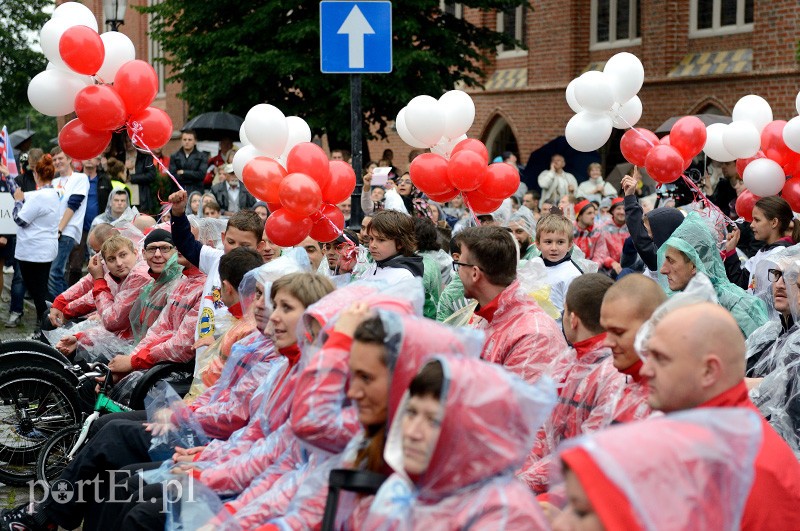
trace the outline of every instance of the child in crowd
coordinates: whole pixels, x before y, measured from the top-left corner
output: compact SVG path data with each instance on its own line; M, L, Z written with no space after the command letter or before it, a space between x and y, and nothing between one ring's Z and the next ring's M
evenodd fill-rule
M572 225L564 216L557 214L549 214L540 219L536 228L536 245L541 253L541 257L547 269L547 282L551 288L551 301L559 311L563 310L565 296L570 283L575 278L584 273L572 259L570 251L572 247L573 239Z
M369 238L368 248L370 254L375 261L365 272L362 278L372 280L382 280L386 279L397 281L413 277L422 277L424 272L422 257L415 254L417 247L413 222L410 216L396 211L386 210L375 214L367 227Z

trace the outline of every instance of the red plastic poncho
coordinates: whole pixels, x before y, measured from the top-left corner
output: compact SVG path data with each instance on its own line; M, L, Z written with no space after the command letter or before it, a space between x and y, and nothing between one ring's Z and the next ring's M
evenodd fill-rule
M75 284L71 286L64 292L57 296L53 302L53 307L63 313L66 320L84 316L96 311L96 307L92 293L95 281L91 274L88 274L83 277ZM111 292L112 296L115 296L119 288L120 283L106 270L103 277Z
M588 260L592 260L594 256L600 238L600 234L593 225L584 229L579 227L577 221L574 222L573 239L573 244L580 249Z
M630 235L627 225L617 226L613 220L598 229L598 238L596 243L595 250L592 260L607 269L611 269L614 262L620 263L623 246L625 241Z

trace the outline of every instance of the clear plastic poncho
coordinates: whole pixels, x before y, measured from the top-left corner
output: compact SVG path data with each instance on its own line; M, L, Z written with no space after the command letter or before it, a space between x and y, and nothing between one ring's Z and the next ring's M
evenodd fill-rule
M441 355L433 358L442 364L444 379L440 401L443 406L438 439L435 443L426 471L412 480L404 470L402 422L394 422L389 433L384 453L385 459L395 472L378 491L362 526L366 529L435 529L446 520L450 529L547 529L548 525L534 497L527 487L515 479L514 473L528 454L538 428L551 411L556 401L555 386L549 378L543 377L532 386L500 367L480 360ZM409 397L407 391L396 415L403 416Z
M131 328L133 333L134 343L138 343L145 335L149 326L153 324L158 316L168 303L170 295L176 284L181 278L183 267L178 262L178 253L174 253L167 262L158 278L145 286L131 308L130 315Z
M719 303L733 315L746 339L754 331L768 320L766 305L755 296L749 294L728 280L721 257L717 239L709 226L697 212L691 212L665 243L658 250L658 259L659 268L664 262L667 247L671 247L682 252L695 266L697 271L706 275L714 287ZM666 283L666 279L661 275L658 280L669 296L674 293Z
M606 529L646 530L651 531L701 529L738 530L755 474L754 464L762 442L761 422L756 413L744 408L702 408L618 426L598 433L565 442L560 449L561 458L578 478L592 506Z
M218 218L208 218L189 214L188 219L192 227L196 227L198 231L197 240L201 243L220 250L224 249L222 234L226 231L228 223L228 219Z

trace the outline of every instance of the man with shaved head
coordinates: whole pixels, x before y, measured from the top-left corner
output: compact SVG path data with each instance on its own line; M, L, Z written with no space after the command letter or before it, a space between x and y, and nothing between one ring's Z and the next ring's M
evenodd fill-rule
M744 380L745 368L745 342L737 323L728 311L716 304L700 303L675 309L660 320L647 342L641 374L649 382L650 392L648 400L651 407L666 412L673 412L699 407L743 407L758 411L750 400ZM789 447L766 421L762 419L763 440L755 465L755 478L742 519L741 530L796 529L800 528L800 465Z

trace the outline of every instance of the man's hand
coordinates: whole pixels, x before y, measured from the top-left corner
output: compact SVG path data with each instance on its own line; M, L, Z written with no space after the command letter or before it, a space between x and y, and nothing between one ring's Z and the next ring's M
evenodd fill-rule
M151 422L142 424L145 426L146 431L150 432L152 436L157 437L172 431L174 428L172 421L172 411L168 408L162 408L155 411L151 418Z
M363 183L365 187L370 187L371 182L372 178L372 171L368 171L363 177Z
M117 355L109 362L108 366L111 371L115 373L122 374L126 374L132 372L133 368L132 367L131 360L132 356L128 355Z
M61 338L58 342L55 347L58 351L65 355L69 356L74 353L77 348L77 337L73 335L69 335Z
M169 196L168 200L172 205L171 212L173 216L180 216L184 215L186 208L188 196L187 192L184 190L180 190L173 193Z
M64 322L64 313L54 307L50 307L49 320L52 325L57 328L58 327L63 326Z
M362 302L357 302L352 305L343 312L339 317L333 329L352 338L355 331L359 324L369 317L370 313L370 310L368 305Z
M636 187L638 181L634 177L630 176L625 176L621 182L622 189L625 196L630 196L635 194Z
M214 343L215 340L213 335L209 335L199 339L192 345L192 349L195 350L201 347L207 347Z
M568 186L568 193L570 194L574 194L575 190L576 192L576 188L574 185L570 184Z
M101 259L100 254L95 254L89 261L87 268L89 272L95 280L101 279L104 275L103 266Z
M177 463L189 463L193 462L195 455L201 453L205 448L205 446L199 446L186 449L179 447L175 447L175 454L172 456L172 460Z

